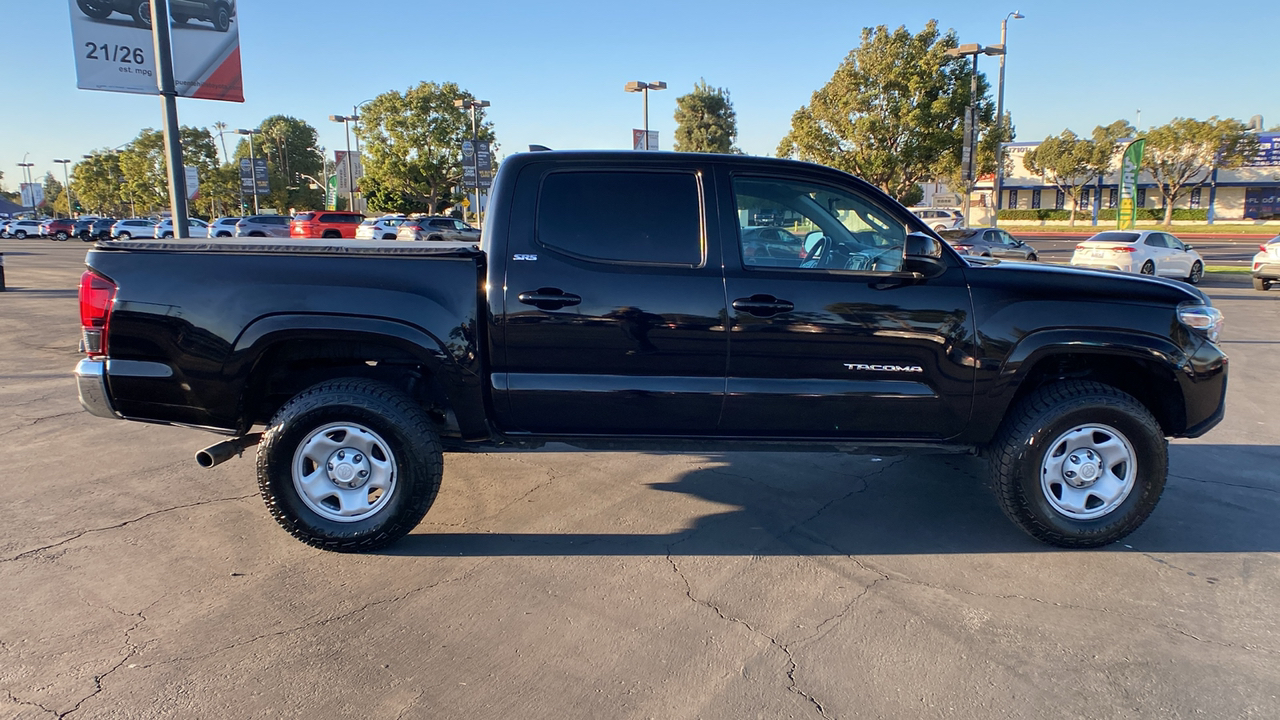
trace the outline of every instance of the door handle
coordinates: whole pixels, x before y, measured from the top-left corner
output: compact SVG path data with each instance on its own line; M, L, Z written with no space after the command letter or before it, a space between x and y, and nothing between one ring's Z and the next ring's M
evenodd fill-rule
M732 308L757 317L769 317L794 310L794 304L789 301L778 299L771 295L763 294L757 294L747 298L740 298L732 301Z
M519 302L537 307L546 310L557 310L567 306L572 306L580 304L582 299L580 296L564 292L557 288L539 288L538 290L522 292L517 297Z

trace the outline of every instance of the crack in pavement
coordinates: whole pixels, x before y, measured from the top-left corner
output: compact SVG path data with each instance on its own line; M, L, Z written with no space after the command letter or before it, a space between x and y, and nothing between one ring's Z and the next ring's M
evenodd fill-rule
M22 706L37 708L57 718L63 717L55 711L48 708L38 703L22 700L7 689L2 689L9 701Z
M1217 485L1275 493L1280 493L1280 488L1273 488L1242 484L1225 482L1216 480L1208 480L1169 473L1169 477L1172 477L1180 479L1199 483Z
M411 589L391 598L368 602L352 610L325 618L304 623L285 629L261 634L249 639L232 643L202 654L172 658L137 666L146 669L178 663L205 659L224 652L256 643L269 638L278 637L337 622L364 612L373 608L400 602L414 595L445 585L465 580L477 571L484 563L479 561L459 576L447 578L424 586Z
M126 664L138 651L139 647L132 642L131 633L138 629L147 619L144 613L148 611L167 596L161 596L136 613L125 613L113 608L96 606L81 599L87 605L96 609L104 609L128 617L135 617L139 619L124 631L124 641L127 651L119 661L105 672L93 677L94 689L90 694L78 701L72 709L64 713L56 714L59 719L65 718L77 712L83 704L100 694L103 690L103 681Z
M31 420L30 425L35 425L43 421L76 415L80 415L84 413L83 409L79 409L77 410L48 416L44 416L33 418L29 418L17 415L20 419Z
M200 501L152 511L139 516L113 525L87 529L54 543L22 552L14 556L6 558L0 558L0 563L12 562L67 544L87 535L121 528L141 521L154 516L188 508L217 503L242 500L257 497L257 493Z
M798 665L789 647L790 643L781 643L776 638L753 626L747 621L737 617L727 615L716 605L708 601L701 600L694 596L691 584L668 551L667 559L674 572L685 585L685 594L688 599L698 605L709 609L724 621L740 625L752 633L767 640L771 646L781 651L789 662L786 674L788 681L787 690L801 696L812 705L821 718L830 720L830 717L819 700L800 688L795 678Z

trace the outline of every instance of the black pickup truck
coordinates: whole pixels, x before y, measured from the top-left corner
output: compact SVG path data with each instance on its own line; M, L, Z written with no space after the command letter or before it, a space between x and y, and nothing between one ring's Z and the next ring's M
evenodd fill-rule
M214 465L259 442L256 475L273 517L297 539L328 550L359 551L385 547L419 524L439 491L443 451L535 447L554 441L588 449L929 451L981 453L988 458L997 498L1008 516L1033 537L1063 547L1094 547L1115 541L1137 528L1153 511L1167 479L1167 437L1199 437L1223 418L1228 362L1216 343L1223 317L1198 289L1174 281L1036 264L962 259L905 209L868 183L829 168L775 159L675 153L529 152L507 158L495 182L483 244L376 241L117 241L100 243L89 253L80 291L85 358L75 369L83 407L98 416L198 427L232 437L196 454L202 465Z

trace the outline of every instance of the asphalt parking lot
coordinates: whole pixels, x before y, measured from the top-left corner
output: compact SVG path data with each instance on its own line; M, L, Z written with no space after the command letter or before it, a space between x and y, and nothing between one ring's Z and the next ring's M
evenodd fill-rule
M448 455L442 492L425 522L400 545L373 555L334 555L300 545L276 526L258 498L251 457L201 470L191 455L217 438L199 431L97 419L80 410L70 372L78 358L76 286L86 245L4 240L8 292L0 293L0 426L6 514L0 537L0 717L737 718L1280 718L1280 430L1273 416L1280 370L1280 292L1255 292L1242 276L1209 276L1203 285L1228 318L1223 343L1232 360L1227 419L1206 437L1171 443L1171 479L1155 515L1123 543L1098 551L1059 551L1031 541L1004 518L985 485L983 461L965 457L886 458L829 454L673 454L560 452Z

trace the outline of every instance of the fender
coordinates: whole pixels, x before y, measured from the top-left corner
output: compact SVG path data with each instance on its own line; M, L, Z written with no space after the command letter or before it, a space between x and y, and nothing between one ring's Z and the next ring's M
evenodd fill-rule
M1140 331L1115 329L1077 328L1053 328L1029 333L1021 338L999 363L995 372L990 369L980 373L975 393L975 404L973 418L964 435L965 440L980 443L990 440L1008 411L1019 388L1040 361L1058 355L1096 355L1127 358L1155 364L1167 369L1185 395L1186 386L1196 381L1196 374L1187 351L1168 338Z
M473 331L464 324L442 330L459 341L446 342L430 331L398 320L332 314L279 314L262 317L249 324L240 334L222 371L223 379L235 386L234 393L242 410L248 379L254 366L270 348L283 341L313 339L318 342L330 342L342 338L377 342L399 349L419 360L444 391L465 438L488 437L480 362Z

